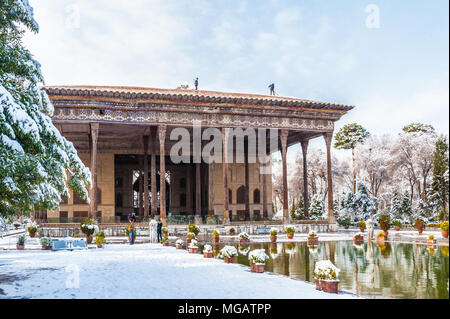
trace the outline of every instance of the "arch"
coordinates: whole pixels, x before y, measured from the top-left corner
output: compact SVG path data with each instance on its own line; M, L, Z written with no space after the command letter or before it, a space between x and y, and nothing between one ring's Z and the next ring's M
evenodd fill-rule
M240 204L245 204L245 193L246 189L245 186L240 186L237 190L237 203Z
M260 204L260 190L256 188L253 193L253 203L256 204Z

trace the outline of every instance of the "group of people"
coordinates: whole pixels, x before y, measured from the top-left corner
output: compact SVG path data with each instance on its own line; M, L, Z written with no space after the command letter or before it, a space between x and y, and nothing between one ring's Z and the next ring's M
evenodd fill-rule
M136 217L135 213L130 213L128 217L129 224L128 229L129 236L130 240L130 245L134 245L134 240L136 236L136 230L134 225L136 221ZM162 238L162 229L163 225L162 221L158 218L157 225L157 237L158 243L160 243Z

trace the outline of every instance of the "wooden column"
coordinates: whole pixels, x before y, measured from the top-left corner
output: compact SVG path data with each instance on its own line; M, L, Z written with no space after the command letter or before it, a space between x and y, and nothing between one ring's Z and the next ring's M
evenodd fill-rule
M248 151L248 139L244 139L244 155L245 175L245 220L250 220L250 210L249 191L250 193L249 186L249 172Z
M141 221L143 216L144 211L143 206L143 156L139 156L139 193L138 197L139 213L139 217Z
M98 203L97 200L97 144L99 128L99 123L90 123L90 155L92 183L91 190L89 217L96 220L97 218Z
M196 190L195 199L196 207L195 214L195 216L197 220L200 216L201 218L201 182L202 184L201 177L201 167L200 163L196 163Z
M156 168L156 142L157 144L156 129L153 127L150 128L151 146L151 177L150 175L151 183L151 217L154 218L157 212L157 195Z
M191 198L192 200L191 185L191 165L192 164L188 163L186 165L186 205L187 215L190 215L192 212L192 204Z
M331 147L331 143L333 135L333 132L329 132L324 134L324 138L326 143L327 153L327 170L328 202L328 215L330 223L334 223L336 222L333 214L333 195L332 174L332 168Z
M281 130L280 140L281 140L282 165L283 183L283 221L286 222L289 220L288 207L288 194L287 173L287 161L286 157L287 153L287 144L288 130Z
M303 192L304 206L304 214L309 220L309 209L308 188L308 181L307 160L307 150L309 142L308 140L302 140L301 143L303 159L303 180L304 188Z
M208 191L209 205L208 203L209 209L209 214L215 215L214 214L215 210L214 209L214 168L213 163L210 163L208 166Z
M167 225L166 220L166 190L165 167L165 146L166 126L161 124L158 128L160 148L160 217L163 224L165 226Z
M271 163L267 161L267 156L268 158L267 151L267 145L265 145L264 148L265 151L264 156L265 156L264 161L264 165L262 193L262 197L263 209L262 213L263 215L263 219L267 219L268 218L267 201L267 176L266 172L267 168L267 165L271 165ZM261 162L259 166L260 173L261 175Z
M228 141L229 135L229 129L227 128L222 128L222 138L223 150L222 154L223 178L224 203L223 222L224 226L230 224L229 215L229 209L228 176L227 150Z
M148 146L149 136L144 134L143 139L143 143L144 153L143 157L144 185L144 215L146 218L149 214L149 203L148 199L149 195L148 186Z

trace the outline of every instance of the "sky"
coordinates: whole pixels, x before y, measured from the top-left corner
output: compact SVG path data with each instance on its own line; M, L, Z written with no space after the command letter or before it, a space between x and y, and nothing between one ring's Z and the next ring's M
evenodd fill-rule
M310 0L275 1L215 0L160 0L29 0L40 28L38 34L27 33L24 43L42 65L42 71L47 85L113 85L175 88L185 81L192 85L194 77L199 77L199 89L233 92L268 94L268 85L273 82L278 95L352 105L356 107L336 123L335 132L345 124L356 122L362 125L372 134L397 134L403 126L412 122L421 122L433 125L439 133L449 134L449 4L447 0L420 1L416 0L361 1L355 0L326 1ZM325 148L324 139L316 139L311 143L312 147ZM287 152L290 157L301 152L298 145ZM348 152L333 150L334 154L348 154Z

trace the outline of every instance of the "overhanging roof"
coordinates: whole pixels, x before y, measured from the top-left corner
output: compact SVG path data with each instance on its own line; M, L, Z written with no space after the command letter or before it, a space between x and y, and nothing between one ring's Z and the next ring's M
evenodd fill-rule
M103 97L120 99L178 101L182 102L199 103L232 104L237 106L248 105L258 105L270 108L286 107L335 110L346 112L354 108L354 106L333 103L308 100L290 97L284 97L254 94L235 93L212 91L185 89L168 89L135 87L113 86L83 86L44 86L43 89L51 96L73 96L96 97Z

